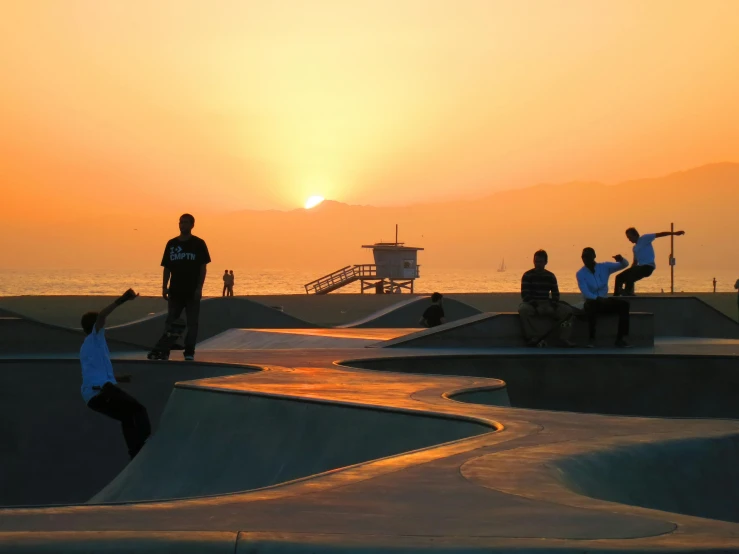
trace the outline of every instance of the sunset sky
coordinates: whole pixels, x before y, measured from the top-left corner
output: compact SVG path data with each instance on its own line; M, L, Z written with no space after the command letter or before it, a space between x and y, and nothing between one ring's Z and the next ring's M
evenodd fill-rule
M208 1L166 0L26 0L0 2L0 175L6 218L42 218L51 213L111 212L168 205L174 211L196 203L202 210L293 209L315 194L349 203L387 206L479 196L507 188L572 180L613 182L665 174L711 162L739 160L739 2L662 0L477 1L425 0Z

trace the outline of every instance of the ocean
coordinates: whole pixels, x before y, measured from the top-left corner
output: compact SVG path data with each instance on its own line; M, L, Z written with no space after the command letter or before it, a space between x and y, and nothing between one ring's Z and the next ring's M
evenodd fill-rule
M161 291L161 270L157 268L150 271L127 272L104 270L95 271L63 269L31 270L0 270L0 296L43 295L118 295L130 286L144 296L158 296ZM444 270L421 266L421 277L415 281L415 293L428 293L439 291L445 293L500 292L516 292L520 290L520 276L527 268L509 268L504 273L492 269ZM241 268L233 268L236 280L234 290L235 295L270 295L305 294L304 284L323 276L321 272ZM675 269L675 292L696 292L707 293L712 291L712 279L717 278L717 292L735 292L734 284L739 276L739 270L696 271ZM670 273L668 267L659 269L649 278L637 283L637 292L670 292ZM574 273L577 268L572 268L568 271L550 267L557 275L561 292L578 292ZM208 273L203 296L220 296L222 292L222 272L213 269ZM360 285L355 282L333 293L360 293Z

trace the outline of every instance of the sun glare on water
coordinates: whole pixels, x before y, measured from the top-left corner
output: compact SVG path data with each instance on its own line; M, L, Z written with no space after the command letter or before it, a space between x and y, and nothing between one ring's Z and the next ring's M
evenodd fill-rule
M306 200L305 205L305 209L310 209L318 205L325 200L322 196L311 196Z

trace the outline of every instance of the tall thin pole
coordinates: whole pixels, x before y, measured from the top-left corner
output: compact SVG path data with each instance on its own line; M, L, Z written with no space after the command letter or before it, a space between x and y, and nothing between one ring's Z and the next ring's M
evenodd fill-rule
M674 294L674 268L675 264L674 251L674 234L672 234L670 238L671 238L671 248L670 259L671 281L671 294ZM671 223L671 232L674 233L674 223Z
M396 247L398 244L398 225L396 222L396 228L395 241Z

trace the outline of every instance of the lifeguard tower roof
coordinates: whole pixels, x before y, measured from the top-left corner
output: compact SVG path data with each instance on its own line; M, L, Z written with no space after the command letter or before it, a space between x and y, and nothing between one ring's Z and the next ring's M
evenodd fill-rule
M370 245L362 245L362 248L370 248L376 250L392 250L415 251L424 250L424 248L419 247L415 247L405 246L404 243L394 243L396 242L388 243L381 242Z

